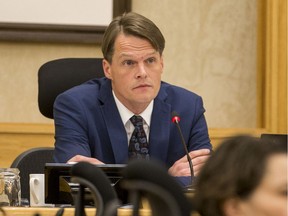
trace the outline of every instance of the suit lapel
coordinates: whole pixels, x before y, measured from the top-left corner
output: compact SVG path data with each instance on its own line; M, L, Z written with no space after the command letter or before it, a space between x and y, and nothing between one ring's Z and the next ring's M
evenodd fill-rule
M162 87L158 95L154 100L154 104L150 127L149 148L151 156L161 160L164 162L166 162L168 152L169 142L171 118L171 107L169 104L165 103L165 99L167 96L165 92L164 93Z
M99 98L102 102L103 104L102 108L103 118L106 124L106 125L111 143L112 148L116 164L127 163L128 157L128 142L127 138L126 131L121 118L111 91L111 84L110 80L107 80L103 86L100 91Z

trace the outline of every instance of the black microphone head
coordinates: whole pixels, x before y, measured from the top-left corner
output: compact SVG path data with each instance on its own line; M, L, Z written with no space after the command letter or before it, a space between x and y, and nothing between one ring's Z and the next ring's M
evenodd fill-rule
M173 123L176 123L180 122L180 118L178 113L175 111L174 110L171 114L172 118L171 119Z

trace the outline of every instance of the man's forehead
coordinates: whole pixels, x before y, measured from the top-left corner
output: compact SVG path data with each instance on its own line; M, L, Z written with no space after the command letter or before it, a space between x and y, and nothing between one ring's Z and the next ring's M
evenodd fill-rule
M155 49L150 42L146 39L131 35L127 35L122 33L117 36L117 37L115 41L115 45L114 56L116 55L118 59L119 58L147 58L158 55L160 56L160 53L156 50Z
M147 49L151 48L152 49L154 48L150 41L144 38L139 37L131 35L129 35L119 34L116 39L115 42L115 47L118 47L118 49L134 49L136 50Z
M157 55L158 53L157 51L153 49L153 50L148 51L144 52L142 51L136 52L138 51L130 52L120 52L119 55L120 58L146 58Z

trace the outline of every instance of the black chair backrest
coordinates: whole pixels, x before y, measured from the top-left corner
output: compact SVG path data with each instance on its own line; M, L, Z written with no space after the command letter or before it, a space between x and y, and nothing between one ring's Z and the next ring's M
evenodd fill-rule
M56 98L59 94L77 85L79 85L91 79L95 78L99 78L104 76L102 65L102 58L64 58L50 61L44 64L39 68L38 75L38 104L40 112L46 117L53 119L53 105Z
M277 145L275 144L287 146L287 139L288 135L286 134L271 134L265 133L267 134L261 134L261 139L268 141L272 144Z
M193 210L192 202L188 200L183 191L183 190L173 177L168 174L166 169L160 164L156 161L150 160L151 161L141 160L134 160L129 163L123 172L123 178L121 184L124 188L128 190L128 196L129 200L133 206L133 213L137 215L139 208L139 202L143 196L148 199L152 212L152 216L174 216L178 215L185 216L190 216Z
M47 163L51 163L54 161L53 158L53 154L54 148L52 147L36 147L38 148L33 148L23 152L13 161L10 167L13 168L18 168L20 172L21 193L21 197L30 200L29 185L29 174L34 174L32 173L39 174L44 174L44 170L46 162Z

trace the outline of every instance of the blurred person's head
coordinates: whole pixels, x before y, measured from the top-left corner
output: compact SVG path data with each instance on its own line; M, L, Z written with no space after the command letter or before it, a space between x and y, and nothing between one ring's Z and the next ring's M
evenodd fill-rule
M237 136L225 141L221 144L203 167L197 180L196 191L194 199L196 207L202 216L282 216L287 216L287 145L282 143L273 144L257 138L248 136Z

